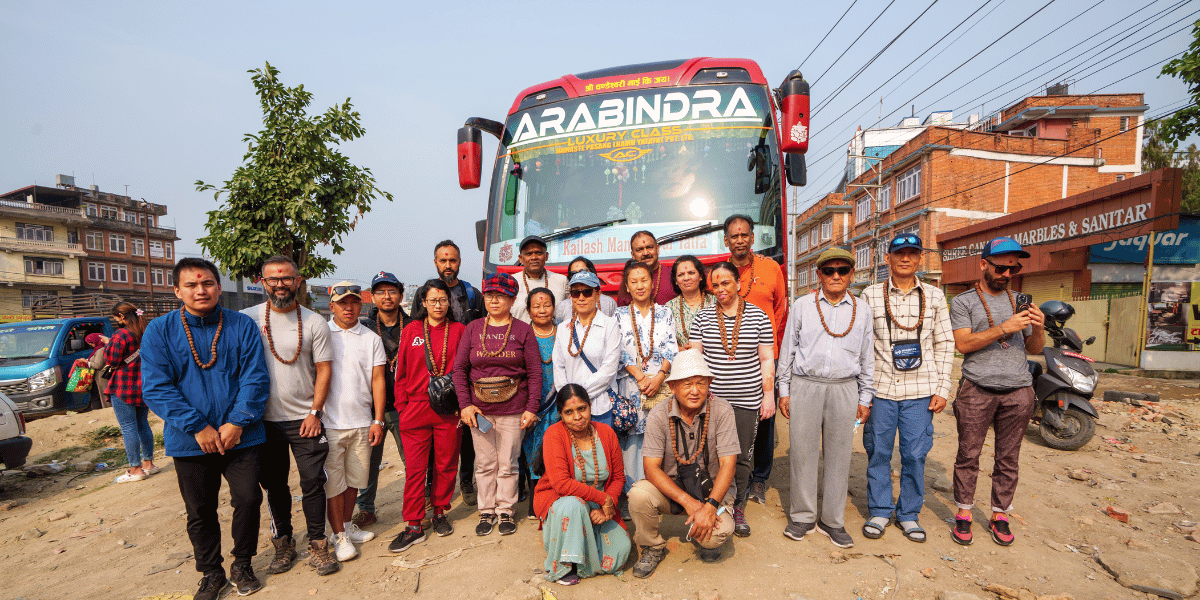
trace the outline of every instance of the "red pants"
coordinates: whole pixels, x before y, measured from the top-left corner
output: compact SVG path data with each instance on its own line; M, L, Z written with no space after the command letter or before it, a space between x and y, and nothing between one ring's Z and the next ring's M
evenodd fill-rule
M404 491L403 518L410 522L420 522L425 516L425 485L429 460L429 452L433 451L435 472L432 500L434 506L448 511L453 496L459 457L460 439L459 421L455 416L444 417L433 412L427 400L423 402L410 400L399 416L400 436L405 456L406 476Z

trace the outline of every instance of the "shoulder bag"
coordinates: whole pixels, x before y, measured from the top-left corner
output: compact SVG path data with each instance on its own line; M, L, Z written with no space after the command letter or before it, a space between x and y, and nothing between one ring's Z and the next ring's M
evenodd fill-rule
M425 338L425 356L429 373L429 380L427 391L431 409L437 414L444 416L455 415L459 409L458 398L454 387L454 383L447 364L442 365L447 373L439 373L434 367L432 359L432 352L429 341L429 331L427 323L423 323ZM449 330L449 324L446 323L446 337L444 341L444 350L448 344Z

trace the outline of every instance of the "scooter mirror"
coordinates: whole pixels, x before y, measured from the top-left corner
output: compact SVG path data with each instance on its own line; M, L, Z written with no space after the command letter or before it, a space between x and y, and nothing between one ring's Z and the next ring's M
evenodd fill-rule
M1085 342L1086 345L1092 345L1096 340L1096 336L1090 336Z

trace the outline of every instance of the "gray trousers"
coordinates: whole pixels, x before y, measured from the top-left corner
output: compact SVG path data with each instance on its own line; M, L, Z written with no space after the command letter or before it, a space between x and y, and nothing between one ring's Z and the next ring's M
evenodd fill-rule
M819 520L829 527L843 527L858 397L857 379L835 380L792 375L790 392L790 504L789 517L792 522L813 523ZM824 457L823 476L817 481L823 451ZM818 490L822 491L818 513Z

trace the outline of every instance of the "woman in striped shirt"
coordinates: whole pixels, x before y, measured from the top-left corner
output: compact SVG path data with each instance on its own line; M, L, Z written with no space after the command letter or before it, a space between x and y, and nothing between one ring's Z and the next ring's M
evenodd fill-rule
M725 400L733 406L741 451L738 457L735 479L736 491L734 511L735 534L743 538L751 534L744 516L752 462L752 454L759 419L771 418L775 411L774 383L774 340L772 326L767 314L740 295L739 275L736 267L728 262L720 262L711 269L710 278L717 301L715 306L699 311L692 324L689 337L693 344L699 344L707 365L715 376L710 389L714 396Z

